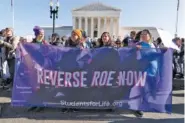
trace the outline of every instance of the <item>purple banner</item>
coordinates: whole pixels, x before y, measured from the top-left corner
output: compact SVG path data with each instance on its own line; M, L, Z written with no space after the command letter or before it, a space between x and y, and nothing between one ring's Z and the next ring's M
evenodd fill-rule
M77 48L76 49L70 48L64 48L34 44L26 43L20 45L17 50L15 74L12 101L12 106L23 106L60 107L94 109L108 109L112 108L127 109L139 110L151 112L171 112L172 104L172 52L170 49L166 50L162 49L144 49L138 50L134 48L125 48L115 49L111 47L92 49L86 49L82 50Z

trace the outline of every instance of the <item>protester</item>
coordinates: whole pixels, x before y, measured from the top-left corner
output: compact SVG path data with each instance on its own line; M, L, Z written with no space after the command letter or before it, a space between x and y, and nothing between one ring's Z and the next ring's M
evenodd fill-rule
M82 31L79 29L74 29L71 33L71 35L67 41L65 43L65 47L80 48L82 48L81 42L82 38ZM70 111L74 112L79 111L78 109L70 108L64 108L63 107L62 112L66 112ZM75 62L75 60L72 60L71 62ZM73 65L75 65L77 64L73 63Z
M149 30L146 29L142 31L140 37L140 42L137 43L136 47L139 49L143 48L147 50L148 50L151 48L156 48L154 44L152 42L152 36ZM152 77L156 75L157 71L157 63L156 61L152 61L150 67L148 67L147 72L149 77ZM139 117L142 117L143 116L143 112L141 111L135 111L135 115ZM156 52L156 50L154 49L152 49L149 51L154 52L152 51ZM141 55L142 53L140 54L140 52L137 53L139 53L138 55Z
M134 41L136 36L136 32L135 31L131 31L130 34L130 36L126 37L123 41L123 43L125 47L131 45L133 41ZM131 44L130 45L130 43L131 43Z
M184 38L181 38L182 45L184 45Z
M19 42L19 37L13 35L13 30L10 28L6 28L5 31L5 38L4 40L0 40L0 44L2 48L3 46L5 49L5 57L7 61L9 68L10 75L10 79L7 80L6 84L9 85L10 85L8 90L12 90L11 89L13 85L14 72L15 62L15 53L17 46L17 45Z
M0 36L4 38L5 38L6 34L6 30L4 29L3 28L0 32Z
M108 47L113 45L110 34L108 33L110 32L103 32L100 39L98 40L95 47L97 48L100 47Z
M182 43L183 39L182 41L181 39L177 37L176 39L175 37L175 42L176 44L180 50L179 51L175 50L174 49L173 58L173 65L174 63L173 76L176 78L183 78L184 76L184 45Z
M157 41L154 41L155 46L158 48L164 48L164 45L161 38L159 37L155 40Z
M67 41L66 40L65 47L80 47L80 42L82 38L82 34L80 29L76 29L72 31L71 35Z
M96 41L92 42L90 38L88 38L86 32L82 30L78 29L76 29L71 32L71 36L67 39L68 38L64 35L61 39L59 35L59 34L56 33L52 34L51 45L62 47L64 46L67 47L78 48L82 49L91 48L112 47L116 46L118 48L122 47L123 42L124 46L128 46L130 47L135 46L138 50L138 51L143 48L150 49L150 50L155 52L157 50L154 48L162 48L163 46L162 41L160 37L156 40L156 44L155 45L152 41L152 36L148 29L147 31L146 29L137 33L137 35L135 31L130 31L130 36L124 39L122 43L118 38L114 43L113 41L109 33L110 32L106 32L102 33L101 38ZM13 84L14 71L15 61L15 52L17 45L19 41L24 42L25 38L20 38L13 35L13 31L11 28L7 28L4 30L0 31L0 41L1 53L3 48L5 49L5 60L3 60L3 61L7 60L11 76L6 83L6 87ZM180 75L177 77L183 78L184 76L184 39L177 38L176 37L175 42L181 51L174 51L174 74L176 75ZM49 45L49 43L45 40L44 39L44 30L38 26L35 26L33 30L35 35L35 37L32 41L32 43L44 45ZM147 70L147 74L148 72L153 77L156 73L158 65L155 61L153 62L152 60L151 65ZM116 56L114 60L116 60L115 61L111 61L109 56L108 55L106 51L104 55L105 57L106 55L107 61L114 63L118 63L116 61L119 61L119 55L113 55L111 56ZM76 60L76 59L71 60L67 59L71 63L75 63L74 65L72 64L71 66L80 66L80 59ZM28 109L31 111L31 110L40 111L44 109L45 108L36 107L32 107ZM139 111L134 111L134 114L139 117L143 117L143 112ZM94 60L93 58L92 62L100 60L101 62L100 56L98 56L98 58ZM71 110L69 109L63 108L62 111L65 112ZM61 57L71 57L67 54L65 54L65 55ZM93 66L93 67L97 65L99 64L100 66L100 63L95 63L93 64L97 64ZM76 109L72 109L72 111L79 111ZM33 65L28 66L33 68ZM106 63L101 63L106 65L108 62ZM85 61L84 59L83 64L84 65ZM99 55L103 56L102 54ZM98 65L97 67L99 70ZM107 98L109 95L108 93ZM81 50L78 51L81 52ZM61 64L63 63L62 61Z
M62 44L62 40L61 42L59 34L55 33L53 34L52 35L52 41L49 43L52 45L61 47L65 46Z
M120 39L117 39L115 43L117 48L118 48L122 47L122 43Z
M135 39L136 43L140 41L140 39L142 31L138 31L140 32L137 32Z
M35 35L35 37L32 42L32 43L43 44L50 44L45 40L44 39L44 30L39 27L40 26L35 26L33 30Z
M67 36L62 36L61 38L61 42L64 47L65 45L66 40L67 42Z
M1 75L0 75L3 81L0 83L0 87L3 88L4 88L4 84L6 83L6 78L4 76L4 68L6 70L4 67L5 61L6 61L5 57L5 48L4 47L0 47L0 55L1 53L0 60L0 67L1 65L0 70ZM0 40L3 40L4 42L5 38L5 30L4 29L0 31ZM6 62L6 66L7 66L7 62Z
M38 26L35 26L33 30L35 35L35 37L32 42L33 43L45 45L49 45L49 43L48 42L44 40L44 30ZM33 111L34 110L38 112L44 110L44 108L42 107L38 107L35 106L30 108L29 107L28 111Z
M82 47L83 48L88 48L88 49L92 47L91 41L88 39L85 31L81 30L82 35L82 39L81 39L80 43Z

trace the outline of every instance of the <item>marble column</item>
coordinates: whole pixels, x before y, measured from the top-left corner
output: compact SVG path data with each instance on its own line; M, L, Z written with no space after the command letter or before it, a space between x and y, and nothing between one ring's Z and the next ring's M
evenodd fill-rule
M119 26L120 28L119 22L119 18L116 19L116 26L117 24L116 28L117 26L116 33L117 38L119 35Z
M95 18L91 17L91 38L94 38L94 19Z
M106 33L107 29L107 18L105 16L104 21L104 30Z
M85 31L87 35L88 33L88 17L85 17Z
M110 18L110 32L111 38L113 36L114 32L114 23L113 19L115 18Z
M78 28L81 29L82 29L82 17L79 17L79 24Z
M99 16L98 19L98 38L100 38L101 34L101 33L100 30L101 32L100 26L101 22L101 18Z
M76 29L76 17L73 17L73 30Z

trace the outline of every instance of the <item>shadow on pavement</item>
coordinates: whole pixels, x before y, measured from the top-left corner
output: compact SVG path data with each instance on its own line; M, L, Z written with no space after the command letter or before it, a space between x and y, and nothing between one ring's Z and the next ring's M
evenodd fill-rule
M12 92L10 91L5 90L1 89L0 90L0 97L6 97L11 98Z
M173 104L172 107L172 113L180 114L184 114L184 104Z
M184 93L179 93L181 94L173 94L173 96L180 97L184 97Z
M11 107L10 103L0 103L0 107L2 107L2 109L0 111L2 115L0 117L3 118L25 118L39 120L84 120L88 120L92 121L96 120L103 121L107 120L114 121L109 123L123 123L121 122L127 123L131 123L129 122L136 123L144 123L142 122L151 123L183 123L183 118L179 119L164 119L158 120L152 119L148 119L140 118L142 119L137 118L133 115L133 117L128 117L124 115L129 114L134 114L130 111L127 110L123 111L108 112L104 110L82 110L78 112L71 112L63 113L60 108L56 108L50 109L52 108L47 108L43 111L39 112L33 112L35 111L29 112L26 110L29 108L15 107ZM172 107L172 113L180 114L184 114L184 104L173 104ZM0 91L0 97L11 97L11 93L6 91ZM173 96L182 97L184 96L184 93L179 93L181 94L173 94Z
M143 119L137 119L125 120L113 121L108 123L184 123L184 119L183 118L171 119L147 119L141 118Z
M151 119L143 117L143 118L129 117L123 116L126 114L131 114L131 112L129 111L125 111L107 112L103 111L99 110L100 111L85 110L78 112L73 112L63 113L58 109L45 109L44 111L36 113L37 112L27 112L27 109L25 108L16 108L10 107L10 105L11 104L8 103L4 104L3 114L1 118L3 119L12 118L24 118L38 120L72 120L76 121L80 120L97 121L112 121L108 123L183 123L184 119L182 118L170 119L170 117L167 119Z
M120 111L110 112L103 110L81 110L78 112L70 112L64 113L58 108L45 108L43 111L39 112L33 112L35 111L29 112L26 110L29 108L12 107L11 108L10 103L3 103L5 104L0 104L1 105L3 106L2 112L3 112L1 117L2 119L13 118L25 118L37 120L74 120L94 120L105 121L114 119L115 120L119 120L133 119L135 118L123 116L126 114L132 114L132 112L130 111Z

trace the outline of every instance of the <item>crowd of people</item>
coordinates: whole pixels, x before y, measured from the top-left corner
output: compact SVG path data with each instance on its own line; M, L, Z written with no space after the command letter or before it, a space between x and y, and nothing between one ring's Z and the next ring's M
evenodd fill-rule
M84 48L92 48L109 47L113 47L117 48L124 47L133 47L133 46L139 49L142 48L163 48L165 47L160 37L155 41L152 40L152 35L149 30L146 29L138 32L132 31L131 31L129 36L124 38L123 41L119 38L116 39L116 40L112 38L110 33L108 32L103 32L100 38L96 41L93 40L87 36L86 32L80 29L75 29L71 32L71 36L70 37L66 37L66 36L61 37L56 33L52 34L51 40L47 42L44 38L44 30L38 26L35 26L33 30L35 37L31 42L32 43L47 45L52 45L62 47L74 47L83 49ZM1 64L2 74L1 78L3 78L1 85L2 86L6 89L11 90L14 76L15 56L15 54L16 48L19 42L24 42L28 41L23 37L15 36L12 29L11 28L7 28L0 31L0 38ZM175 37L174 42L179 48L181 50L179 51L174 50L173 69L174 77L183 78L184 76L184 39L176 38ZM6 65L8 68L10 75L9 77L5 77L4 74L6 74L5 70ZM143 113L139 111L135 111L136 115L141 116L143 115Z

